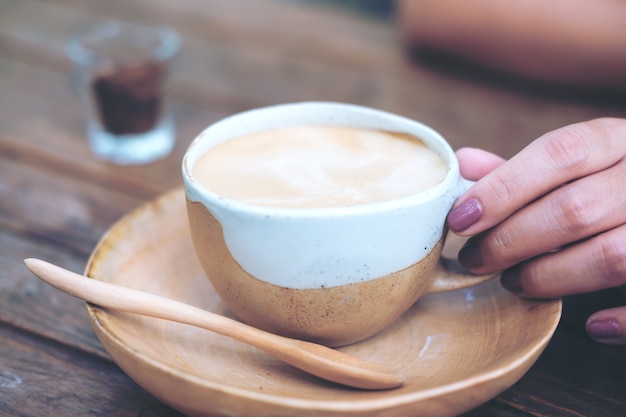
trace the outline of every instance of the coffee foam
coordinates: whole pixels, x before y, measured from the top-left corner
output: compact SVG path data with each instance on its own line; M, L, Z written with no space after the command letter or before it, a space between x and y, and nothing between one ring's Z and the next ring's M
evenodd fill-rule
M300 208L325 207L344 207L397 199L418 193L441 182L446 175L447 169L441 158L418 139L409 135L370 129L316 125L304 125L267 130L238 137L217 145L199 158L193 170L193 177L205 187L222 196L250 204L264 206Z

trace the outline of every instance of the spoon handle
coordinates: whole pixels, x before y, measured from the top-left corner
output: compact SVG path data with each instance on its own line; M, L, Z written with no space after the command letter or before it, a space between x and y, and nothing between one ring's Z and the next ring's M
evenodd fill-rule
M254 346L300 369L324 379L353 387L365 389L389 389L402 385L403 379L398 373L385 367L356 358L325 346L272 334L237 321L190 305L152 294L86 277L67 270L39 259L29 258L24 261L29 270L44 281L58 289L73 296L102 307L182 323L209 330L238 340Z

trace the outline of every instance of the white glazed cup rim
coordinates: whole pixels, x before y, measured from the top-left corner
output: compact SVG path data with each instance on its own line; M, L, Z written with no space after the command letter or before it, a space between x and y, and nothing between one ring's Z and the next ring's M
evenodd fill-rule
M297 218L353 216L363 214L391 211L405 207L423 204L438 198L452 188L458 187L460 176L458 162L451 147L441 134L429 126L415 120L392 113L364 106L335 102L310 101L269 106L241 112L225 118L207 127L192 141L184 155L182 162L182 173L187 197L193 202L210 202L218 206L250 215ZM218 144L243 134L304 123L289 123L289 117L281 114L288 111L305 112L319 111L320 109L344 112L333 121L319 119L313 116L308 124L321 124L370 128L376 129L376 123L369 125L347 121L346 114L357 114L361 117L367 115L386 122L380 129L413 135L419 138L442 158L447 168L446 176L440 183L426 190L405 197L379 202L343 207L319 208L290 208L259 206L246 203L224 197L206 188L193 178L192 172L195 164L200 156ZM245 121L251 118L264 116L264 127L239 130ZM214 133L218 133L218 138L213 137Z

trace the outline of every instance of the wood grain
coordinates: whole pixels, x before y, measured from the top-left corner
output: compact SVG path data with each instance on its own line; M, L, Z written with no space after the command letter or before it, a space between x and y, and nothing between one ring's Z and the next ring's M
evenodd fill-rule
M0 416L83 415L120 415L179 416L177 412L161 404L131 381L111 360L94 335L82 303L41 284L23 267L22 258L37 256L80 273L100 236L121 216L163 192L180 185L180 159L189 142L207 125L235 112L269 104L316 99L342 101L377 107L424 121L440 131L455 146L478 146L510 157L544 132L567 124L601 116L626 117L626 100L568 94L537 86L508 82L468 71L456 63L434 63L406 54L391 19L376 18L311 0L71 0L1 0L0 5L0 399ZM178 132L176 149L169 158L151 165L119 167L94 159L86 144L83 107L77 96L64 45L70 36L108 17L171 24L183 35L184 43L174 72L173 103ZM467 415L473 416L594 416L621 417L626 406L626 357L622 348L597 345L583 334L586 315L602 306L624 304L623 297L605 292L566 300L563 320L554 338L538 362L514 387ZM14 374L24 382L12 387Z

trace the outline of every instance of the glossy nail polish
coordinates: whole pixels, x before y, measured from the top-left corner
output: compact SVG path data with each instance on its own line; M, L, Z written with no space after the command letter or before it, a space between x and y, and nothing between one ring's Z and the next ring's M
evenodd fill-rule
M623 336L623 330L620 322L614 319L607 318L605 319L595 319L588 322L586 327L588 335L595 339L608 339L615 338Z
M451 211L448 216L447 220L448 226L452 232L458 233L468 228L477 222L482 217L483 209L479 201L475 199L469 199Z

